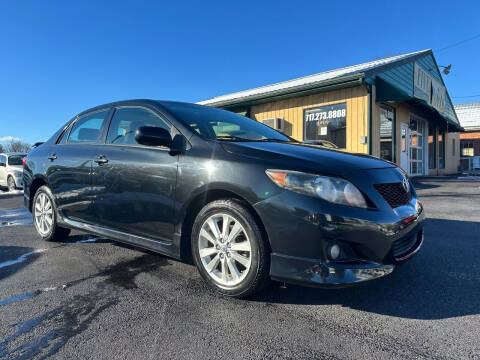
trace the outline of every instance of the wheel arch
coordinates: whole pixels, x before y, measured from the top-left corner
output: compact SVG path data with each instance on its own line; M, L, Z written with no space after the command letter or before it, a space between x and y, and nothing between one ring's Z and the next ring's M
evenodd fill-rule
M182 259L191 263L193 262L190 244L190 240L192 227L196 217L202 208L207 204L213 201L224 199L232 199L238 202L247 208L250 213L254 218L261 232L269 251L271 251L271 248L267 232L263 223L259 215L251 204L243 197L234 191L217 188L219 189L210 189L203 191L195 196L188 204L182 212L182 220L179 226L181 231L180 244L180 255Z
M31 213L32 210L33 202L35 194L40 187L48 184L46 180L47 179L42 176L37 176L31 183L28 191L29 201L28 208Z

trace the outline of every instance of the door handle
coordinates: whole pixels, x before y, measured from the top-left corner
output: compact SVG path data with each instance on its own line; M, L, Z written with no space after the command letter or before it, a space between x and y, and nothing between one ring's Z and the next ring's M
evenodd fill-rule
M108 163L108 159L103 155L99 156L96 160L94 160L98 165L102 165Z
M49 160L53 162L53 161L57 159L57 155L56 154L52 154L52 155L48 157Z

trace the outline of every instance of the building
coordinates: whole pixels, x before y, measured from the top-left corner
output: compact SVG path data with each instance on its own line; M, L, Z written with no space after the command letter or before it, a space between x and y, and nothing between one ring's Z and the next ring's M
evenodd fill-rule
M327 140L350 152L370 154L397 163L412 176L457 173L459 164L459 134L462 130L432 51L423 50L320 73L270 85L216 97L198 103L236 112L271 126L300 141L310 141Z
M480 102L473 102L471 103L461 104L455 105L455 110L461 125L465 130L465 132L460 134L460 158L462 168L466 170L480 170Z

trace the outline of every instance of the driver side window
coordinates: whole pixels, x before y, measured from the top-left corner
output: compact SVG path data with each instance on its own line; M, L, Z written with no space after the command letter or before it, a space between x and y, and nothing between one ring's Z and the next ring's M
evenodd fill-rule
M146 108L138 107L122 107L117 109L116 109L109 128L107 136L107 144L128 145L137 145L135 138L136 130L140 127L144 126L161 127L171 132L171 126L152 111Z

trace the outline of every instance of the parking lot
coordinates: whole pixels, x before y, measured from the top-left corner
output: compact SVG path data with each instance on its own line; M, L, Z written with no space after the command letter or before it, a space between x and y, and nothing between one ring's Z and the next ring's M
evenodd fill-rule
M322 290L289 285L285 288L275 285L268 291L248 300L238 300L219 297L208 290L193 266L97 237L75 232L63 243L47 243L39 241L28 214L23 208L22 195L0 194L0 359L34 359L46 357L76 359L176 359L231 358L235 359L282 358L309 359L318 358L337 359L480 358L480 188L480 181L464 181L451 178L418 180L416 185L427 214L424 246L418 255L385 278L353 287L335 290Z

